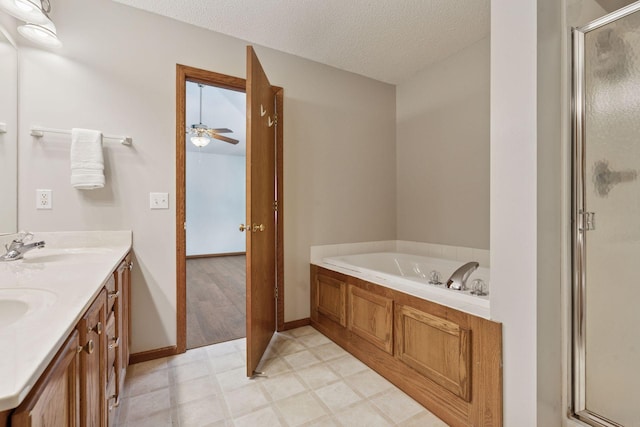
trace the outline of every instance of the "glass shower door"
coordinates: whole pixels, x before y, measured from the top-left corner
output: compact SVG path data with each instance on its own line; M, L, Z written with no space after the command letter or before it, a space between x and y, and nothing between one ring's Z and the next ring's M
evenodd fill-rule
M573 409L576 417L595 426L640 427L640 302L640 181L637 174L640 169L640 1L574 31L574 99L575 103L574 226L574 358Z

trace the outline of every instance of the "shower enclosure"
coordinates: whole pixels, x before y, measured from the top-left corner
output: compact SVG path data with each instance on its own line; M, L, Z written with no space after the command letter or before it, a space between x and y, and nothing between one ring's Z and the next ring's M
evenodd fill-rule
M640 427L640 181L637 174L640 169L640 1L574 30L573 70L574 75L574 148L573 235L574 242L573 269L573 398L572 407L575 417L593 426L615 426Z

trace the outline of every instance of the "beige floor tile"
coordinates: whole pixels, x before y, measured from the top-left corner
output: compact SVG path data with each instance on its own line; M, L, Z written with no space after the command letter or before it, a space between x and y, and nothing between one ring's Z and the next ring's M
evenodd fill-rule
M308 350L304 350L291 354L289 354L283 357L286 362L295 370L304 368L322 362Z
M284 373L291 372L292 370L291 366L285 362L285 360L279 357L276 357L271 359L263 360L258 367L257 370L263 372L268 377L273 377Z
M316 347L322 345L332 343L329 339L323 335L318 333L319 334L314 334L304 335L297 338L297 342L302 343L305 347L310 348Z
M365 370L368 369L366 365L351 355L347 355L328 362L328 366L329 366L337 373L343 377L346 377Z
M367 369L355 374L345 377L345 382L356 391L366 397L370 397L380 393L394 388L393 384L371 369Z
M228 392L224 393L224 397L231 416L235 418L253 411L265 406L269 403L259 384L254 382L254 383L244 386Z
M379 413L371 403L367 402L364 402L345 409L335 415L336 418L341 425L345 427L385 427L392 426L395 424L388 420Z
M327 412L321 404L314 398L312 394L307 392L285 399L279 401L275 403L276 407L278 408L286 422L293 427L295 427L329 414Z
M246 375L246 367L243 367L216 374L216 378L223 392L228 392L233 390L250 384L256 380L249 379Z
M207 359L201 359L191 363L179 365L169 368L170 378L173 383L179 383L210 375L210 371Z
M336 419L332 416L326 416L315 420L314 420L308 423L303 424L301 427L340 427L340 425Z
M148 373L128 378L127 385L125 392L125 396L135 396L151 392L160 389L169 387L169 374L167 369L163 369L156 371L152 371Z
M246 361L244 354L237 351L231 353L222 355L208 359L213 372L218 373L224 372L232 369L239 368L245 366Z
M127 369L127 378L131 378L135 377L150 374L148 373L159 371L168 368L167 358L162 358L131 365Z
M357 394L343 381L339 381L316 390L315 391L316 395L320 398L325 405L334 412L338 411L353 404L362 400L362 398Z
M334 373L335 372L328 367L328 364L319 364L311 367L296 371L298 375L310 389L314 389L322 387L330 383L337 381L340 377Z
M448 425L427 410L423 410L417 415L399 424L399 426L404 427L448 427Z
M302 327L286 331L289 335L295 338L296 338L309 335L321 335L318 331L311 326L306 326Z
M171 386L171 392L174 404L178 405L209 396L220 394L221 390L215 378L209 375L182 382L176 383Z
M168 409L153 414L141 419L137 419L133 421L129 421L124 424L125 427L155 427L174 426L178 426L177 421L173 419L172 412L170 409Z
M168 367L173 367L185 364L189 364L203 359L207 358L208 354L207 347L199 347L201 348L192 349L188 350L184 353L166 358Z
M292 339L276 335L272 341L272 346L273 344L275 350L278 354L283 356L305 350L305 347L301 344Z
M237 427L279 427L283 426L274 410L270 407L266 407L238 418L234 419L234 426Z
M205 347L208 358L213 358L228 354L238 352L239 350L237 346L237 339L232 341L228 341L209 346Z
M127 423L155 416L156 414L163 413L171 408L169 387L148 393L128 398L128 408L126 418Z
M196 427L206 425L223 420L228 417L225 404L222 397L213 395L196 400L177 406L176 410L180 425L185 427L190 426Z
M326 361L342 357L348 354L346 351L336 344L332 342L309 349L316 355L316 356L322 360Z
M261 384L273 402L302 392L306 390L305 385L299 381L297 377L292 372L274 377L262 382Z
M382 413L399 423L404 421L424 410L422 406L399 389L394 388L384 393L371 399L372 403L378 407Z

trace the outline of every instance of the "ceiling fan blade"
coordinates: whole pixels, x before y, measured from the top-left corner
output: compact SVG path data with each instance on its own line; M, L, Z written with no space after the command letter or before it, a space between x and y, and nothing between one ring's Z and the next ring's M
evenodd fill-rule
M221 135L215 134L214 135L213 133L212 138L217 139L222 141L227 142L234 145L239 143L239 141L235 139L229 138Z
M212 129L209 129L210 132L215 133L232 133L234 132L230 129L226 128L216 128Z

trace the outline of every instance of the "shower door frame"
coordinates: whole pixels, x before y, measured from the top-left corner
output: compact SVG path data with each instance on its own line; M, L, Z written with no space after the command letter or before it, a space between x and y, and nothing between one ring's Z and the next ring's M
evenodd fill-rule
M640 10L640 2L636 2L611 13L578 28L573 28L572 83L573 152L572 195L572 238L573 242L572 269L572 344L572 415L579 420L598 427L625 427L617 423L587 409L586 402L586 266L587 221L585 207L585 158L584 154L585 132L585 79L584 48L585 34Z

